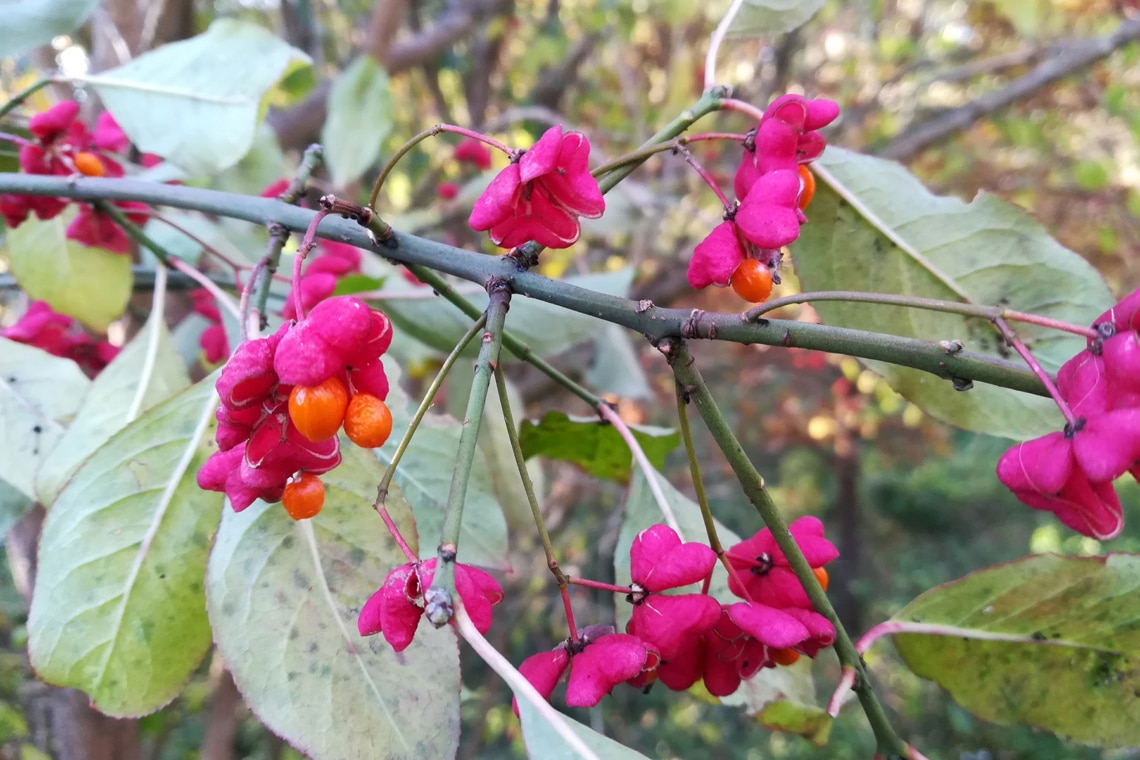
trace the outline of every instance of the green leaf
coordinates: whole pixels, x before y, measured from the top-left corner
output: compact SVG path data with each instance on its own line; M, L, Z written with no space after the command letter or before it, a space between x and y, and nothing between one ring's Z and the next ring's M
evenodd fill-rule
M188 386L190 381L182 360L166 326L164 314L156 310L143 328L96 378L76 416L36 474L35 489L39 502L50 507L65 484L86 458L143 412Z
M677 532L683 542L709 543L699 505L673 487L663 475L655 470L654 474L664 496L664 509L656 500L643 472L638 468L634 471L625 506L625 512L614 553L615 583L624 584L630 579L630 549L638 533L656 524L667 524ZM708 593L725 604L740 600L728 590L728 576L722 564L718 562L714 569ZM720 542L726 550L742 539L713 518ZM616 618L622 630L631 616L631 605L615 594ZM700 591L695 585L692 592Z
M346 67L333 82L328 99L328 116L321 133L321 142L325 149L325 160L335 185L343 186L358 179L377 160L383 141L393 128L393 108L390 84L386 71L371 55L362 54Z
M1134 719L1140 707L1140 625L1140 555L1111 554L1106 557L1031 556L1006 564L987 568L926 592L897 613L893 620L945 627L944 634L896 634L895 644L908 666L918 675L938 682L962 706L980 718L1002 724L1023 723L1053 732L1066 739L1099 746L1120 747L1140 745L1140 724Z
M458 745L460 684L457 647L453 630L421 624L410 647L397 656L380 635L362 639L357 632L357 613L392 568L406 561L371 508L382 469L369 453L345 444L343 463L325 476L327 505L314 519L294 522L279 505L259 502L239 514L226 509L211 555L207 578L209 612L219 650L247 704L266 725L306 755L324 760L374 757L378 752L387 758L452 758ZM390 492L386 507L407 538L415 538L409 510L398 489Z
M4 454L0 458L0 478L25 497L32 500L35 496L34 478L37 468L49 452L53 450L64 432L63 422L76 415L92 383L73 360L53 356L37 348L0 338L0 417L3 421L5 436ZM21 514L28 506L12 495L3 500Z
M75 212L70 210L46 222L32 217L7 233L6 245L11 273L30 298L45 301L56 311L75 317L96 331L104 331L110 323L121 315L131 294L132 280L129 257L98 248L85 246L65 237L66 229Z
M537 423L527 420L522 423L520 441L526 458L538 455L576 463L592 476L628 484L633 457L628 446L615 427L596 417L571 417L560 411L550 411ZM680 435L672 429L645 425L632 425L631 429L651 464L658 468L663 467L666 455L680 443Z
M30 660L40 678L49 683L85 690L98 710L116 717L134 717L154 711L174 699L209 647L210 634L205 612L203 581L211 536L221 508L222 496L199 489L195 476L207 453L204 441L217 402L211 377L151 410L110 439L81 466L56 500L45 521L40 546L38 573L28 624Z
M0 17L4 20L0 27L0 59L9 58L49 42L56 36L68 33L79 27L90 15L98 4L98 0L0 0Z
M352 274L339 279L332 296L348 295L377 290L383 286L385 278L377 278L364 275Z
M749 37L779 34L791 31L803 25L815 15L824 5L824 0L744 0L742 7L729 27L728 34L733 37Z
M805 289L870 291L998 305L1079 324L1088 324L1113 302L1100 276L1084 259L1060 245L1027 213L991 195L981 195L969 205L955 198L934 196L897 163L829 147L819 163L825 169L799 240L793 246L796 269ZM969 392L955 392L950 384L921 371L866 360L899 393L940 420L968 430L1019 439L1041 435L1060 428L1064 421L1050 400L978 383ZM930 340L962 340L967 350L1004 356L996 331L984 320L915 309L861 303L817 302L815 307L826 323ZM1045 368L1053 371L1084 347L1083 338L1017 322L1013 326ZM848 200L829 185L829 174ZM865 207L861 212L850 203L852 197Z
M517 699L524 743L529 757L544 760L579 760L583 756L564 740L545 717L540 714L524 699ZM647 760L644 755L595 731L574 719L561 715L562 719L595 755L601 760Z
M508 331L541 356L556 355L597 336L598 319L568 311L554 305L527 298L518 298L512 301ZM441 351L449 353L473 322L456 307L437 298L426 298L422 300L398 299L384 301L382 307L398 329ZM597 273L565 278L566 282L607 294L623 296L628 294L633 274L632 268L626 268L615 272ZM468 292L460 288L465 297L480 308L485 308L489 299L483 290ZM411 288L402 277L389 277L385 285L402 294ZM466 353L473 355L478 351L477 342L473 342Z
M396 471L394 479L410 503L419 533L427 538L420 554L423 559L434 557L449 493L455 457L462 425L452 417L428 414L418 428ZM460 556L463 562L487 567L506 568L508 551L506 521L493 489L490 477L484 468L476 467L472 472L462 517L460 537ZM391 393L388 402L394 418L393 433L383 448L375 450L379 461L388 465L414 410L406 406L398 412Z
M122 66L82 79L92 85L132 142L143 152L155 153L198 177L213 174L237 163L252 146L260 117L262 100L294 63L310 63L308 56L259 26L228 17L215 21L205 33L184 41L170 43L136 58Z
M824 708L818 704L812 672L813 660L802 656L797 662L789 666L762 669L753 678L742 681L740 688L731 695L720 699L727 706L741 706L758 722L773 730L800 735L819 747L827 745L833 721Z

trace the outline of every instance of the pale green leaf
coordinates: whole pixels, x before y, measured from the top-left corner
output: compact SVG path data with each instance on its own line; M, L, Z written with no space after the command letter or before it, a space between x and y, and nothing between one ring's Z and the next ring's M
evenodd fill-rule
M146 325L98 375L74 420L35 476L35 493L43 506L49 507L67 481L89 455L143 412L185 388L191 382L166 325L165 314L155 310Z
M216 402L212 376L152 409L110 439L83 464L57 498L45 521L41 540L37 580L28 623L30 661L41 679L85 691L99 711L118 717L139 716L153 711L174 699L209 647L210 635L205 612L203 581L210 541L221 508L222 496L199 489L195 475L207 455L205 442Z
M236 164L253 145L264 97L295 62L308 63L310 58L262 27L232 18L223 18L214 22L205 33L184 41L170 43L138 57L124 65L83 79L92 85L132 142L143 152L156 153L195 176L210 175Z
M371 508L382 469L367 452L345 444L343 464L324 476L327 505L313 520L291 521L280 505L257 502L241 513L225 512L210 559L207 579L209 612L216 644L248 706L266 725L306 755L321 760L347 760L380 756L393 759L452 758L458 745L460 688L457 645L451 627L436 629L422 621L410 647L396 655L380 635L362 639L357 632L357 613L392 568L406 561ZM390 492L386 507L407 538L414 539L409 511L398 490Z
M826 746L833 720L820 703L815 691L813 673L813 660L802 656L797 662L789 666L761 669L754 677L744 680L736 692L720 699L723 705L741 707L756 720L771 729L803 736L817 746Z
M815 15L824 5L824 0L745 0L727 32L733 37L748 37L778 34L791 31L803 25Z
M165 324L165 315L160 311L154 311L144 327L96 378L74 420L67 428L51 455L45 459L36 475L35 486L38 499L46 508L50 506L67 481L84 460L140 414L189 385L190 381L182 360Z
M98 5L98 0L0 0L0 18L4 19L0 26L0 59L10 58L49 42L56 36L69 33L79 27Z
M654 397L637 352L631 340L629 331L617 325L607 324L601 326L594 340L594 360L584 376L585 385L604 393L611 393L623 398L648 400Z
M594 338L598 331L598 319L574 313L557 306L528 298L517 298L512 303L507 330L541 356L557 355L580 343ZM452 305L439 298L426 298L422 300L398 299L383 301L382 307L392 320L397 330L403 331L439 350L449 352L470 326L472 320ZM592 290L613 295L627 296L634 270L626 268L615 272L597 273L568 277L564 281ZM488 300L485 291L463 292L467 299L481 308L485 308ZM402 277L388 277L385 287L397 292L406 291L409 287ZM474 341L467 351L473 356L479 348ZM512 355L504 352L505 358Z
M325 161L335 184L343 186L361 177L376 160L384 140L393 128L393 108L390 84L386 71L372 56L365 53L360 55L341 72L333 82L328 99L328 116L321 133L321 142L325 149Z
M528 756L536 760L580 760L584 756L565 741L546 718L539 713L524 699L517 699L523 737ZM646 760L646 756L597 732L574 719L561 715L562 719L593 753L600 760Z
M797 273L805 289L883 292L1009 307L1079 324L1088 324L1113 302L1101 277L1083 258L1059 245L1030 215L992 195L982 194L969 205L955 198L934 196L899 164L829 147L818 164L824 169L800 239L792 247ZM978 383L967 392L955 392L950 383L919 371L867 360L867 365L884 376L894 389L938 419L969 430L1013 438L1028 438L1059 429L1064 421L1050 400ZM1010 358L990 323L937 312L869 304L820 301L814 305L826 323L929 340L961 340L967 350ZM1013 326L1045 368L1053 371L1084 347L1083 338L1016 322ZM833 181L844 197L828 184Z
M1140 555L1112 554L1099 557L1030 556L1010 563L990 567L926 592L896 614L893 620L924 624L942 631L896 634L894 643L910 668L918 675L938 682L966 709L985 720L1003 724L1023 723L1054 732L1065 739L1105 747L1133 747L1140 744L1140 724L1134 719L1140 706L1140 625Z
M32 299L45 301L56 311L77 318L96 331L102 331L124 311L132 289L131 261L129 257L98 248L85 246L65 237L67 225L74 216L74 211L70 210L48 221L32 217L7 233L6 244L11 274Z
M29 500L35 497L34 476L41 462L55 447L64 432L64 422L74 416L83 402L91 383L73 360L53 356L37 348L0 338L0 438L6 442L0 461L0 478ZM5 501L18 511L25 511L27 505L13 496Z

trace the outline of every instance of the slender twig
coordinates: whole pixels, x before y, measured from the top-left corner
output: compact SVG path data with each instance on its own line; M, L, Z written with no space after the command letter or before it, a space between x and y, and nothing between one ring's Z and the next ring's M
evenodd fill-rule
M729 88L718 86L706 90L695 104L675 118L647 140L640 148L646 148L652 145L669 142L680 135L701 118L720 109L722 103L729 93ZM621 166L611 171L598 183L603 193L609 191L637 168L649 156L628 161L623 160Z
M567 578L570 584L589 588L621 594L629 594L632 590L630 586L623 586L580 578Z
M738 314L705 313L684 309L659 308L651 303L603 294L527 271L519 271L515 262L504 257L495 258L400 232L382 244L356 222L330 217L321 226L322 237L354 245L408 265L423 282L447 284L438 274L429 282L426 266L479 284L494 276L509 281L513 292L632 329L655 341L675 336L817 350L888 362L925 371L942 378L982 382L1038 395L1047 395L1041 382L1020 363L967 351L949 352L935 340L927 341L839 327L776 319L743 325ZM76 198L83 200L134 200L246 220L261 225L276 221L293 230L306 230L314 212L262 198L129 179L73 178L0 172L0 192ZM520 342L505 339L508 350L565 384L548 364L541 364ZM482 311L462 298L440 292L473 318ZM584 400L594 395L571 383L566 385Z
M395 451L378 485L377 505L382 505L386 500L389 488L397 467L410 444L412 438L432 404L440 388L457 360L470 342L486 325L486 314L477 319L463 336L444 360L436 375L425 391L422 399Z
M1068 424L1074 424L1076 418L1070 407L1049 375L1039 363L1025 344L1008 325L1002 317L996 317L993 322L1005 340L1022 358L1042 383L1060 410Z
M526 461L511 407L504 374L500 365L495 370L496 387L511 448L525 493L546 558L548 567L561 588L566 585L567 579L559 567L534 489L533 483L526 465Z
M547 702L521 673L516 669L480 634L462 606L461 599L456 604L454 618L458 632L472 648L510 687L518 699L526 701L541 719L545 720L566 744L583 760L599 760L598 756L586 746L582 739L571 728L564 717Z
M24 102L28 98L32 95L45 87L58 81L56 77L45 77L35 82L14 95L5 103L0 108L0 120Z
M195 280L200 287L208 291L215 299L220 306L228 311L237 319L241 319L241 313L238 305L234 303L233 298L208 277L196 268L177 258L170 258L172 268ZM158 285L156 276L155 288L157 293ZM158 270L166 269L159 264Z
M376 205L379 194L387 178L400 160L417 145L427 139L445 132L456 134L475 139L499 150L509 156L513 154L512 150L503 144L491 138L476 131L453 125L440 123L424 130L411 138L392 155L383 167L373 183L369 196L368 207L378 212Z
M721 45L727 34L730 27L743 4L743 0L733 0L724 16L718 24L711 36L705 62L705 70L704 89L709 90L717 84L716 72L717 57Z
M200 247L206 253L222 262L231 268L237 288L242 287L239 275L240 271L249 267L245 264L239 263L220 251L214 246L184 226L170 219L156 210L148 209L144 212L151 218L170 227L191 240Z
M818 291L795 294L775 299L759 305L741 314L742 321L749 322L759 319L762 315L789 305L808 302L831 301L870 303L905 307L977 317L992 320L998 317L1020 322L1032 324L1095 339L1098 335L1094 329L1038 315L1007 309L1003 307L885 293L841 291Z
M317 228L330 212L325 208L316 213L307 228L301 243L294 257L292 281L292 296L296 319L301 320L305 315L305 308L303 300L303 293L301 285L303 264L315 244Z
M697 173L705 183L714 193L720 201L726 212L734 208L735 204L730 203L720 186L712 176L689 149L679 146L676 151Z
M726 98L720 102L720 109L725 110L734 111L749 116L758 122L761 121L764 115L764 111L750 103L732 98Z
M700 509L710 547L715 553L728 574L733 579L747 601L753 602L746 586L740 579L736 568L729 562L727 554L720 540L705 490L697 456L687 409L689 398L688 391L679 384L675 383L675 393L680 431L685 448L698 505Z
M540 357L529 347L508 332L503 333L503 346L514 355L535 367L591 406L596 407L604 401ZM424 266L410 265L407 269L419 279L470 317L475 318L481 313L479 308L465 298L438 273Z
M159 244L144 233L140 227L129 220L124 212L113 203L101 200L96 200L91 203L96 210L112 219L128 236L144 247L151 251L162 264L173 268L171 258L165 249Z
M591 173L594 177L602 177L611 172L631 164L638 165L654 155L668 151L678 151L683 147L699 141L714 140L725 140L741 143L747 138L747 134L735 133L702 133L694 135L682 135L670 141L657 143L642 147L614 159L595 168Z
M271 221L267 225L270 237L265 252L250 275L252 285L258 289L257 306L258 331L264 330L268 323L266 314L271 283L278 268L282 251L289 238L289 228L275 221ZM308 146L290 183L276 199L294 206L302 198L306 185L323 160L323 147L315 143ZM242 320L243 330L249 322L249 293L243 291L242 304ZM258 274L263 272L261 279L258 283Z
M880 154L885 157L903 161L928 146L966 128L987 116L1026 98L1041 89L1060 79L1078 72L1140 37L1140 16L1124 20L1113 32L1105 36L1058 43L1039 65L1001 88L984 94L961 106L943 113L934 119L914 126L895 138Z
M597 406L597 413L615 428L627 445L633 457L643 474L650 490L669 527L680 534L680 526L666 497L660 483L658 474L649 461L636 437L626 423L608 403L603 403Z
M905 756L906 746L893 730L882 706L872 688L865 666L803 553L788 529L787 524L764 485L763 479L753 465L720 411L684 342L678 339L657 343L673 370L677 383L686 389L714 439L735 473L747 497L757 510L805 591L815 610L831 622L836 632L835 649L843 666L853 668L857 673L856 691L876 737L879 753L886 756L897 755Z
M452 615L455 566L462 521L462 516L486 400L494 368L498 363L505 319L510 303L511 292L503 281L495 279L488 282L489 301L486 326L479 355L475 363L473 379L455 460L451 485L443 519L438 550L439 559L431 588L425 591L425 616L435 625L440 626L447 622Z

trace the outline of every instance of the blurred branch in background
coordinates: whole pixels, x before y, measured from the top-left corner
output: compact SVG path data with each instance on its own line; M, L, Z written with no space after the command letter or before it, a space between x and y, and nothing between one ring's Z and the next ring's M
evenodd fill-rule
M918 152L950 135L963 130L984 117L1023 99L1054 82L1077 73L1127 44L1140 38L1140 17L1123 21L1115 31L1102 37L1058 43L1049 52L1047 58L1030 72L1014 80L1001 89L981 96L971 102L904 131L879 153L884 157L902 161L914 156Z
M366 45L369 53L379 49L384 55L382 61L391 76L422 65L434 59L491 17L505 12L512 4L512 0L463 0L449 4L433 24L420 33L393 43L380 45L370 42ZM327 115L327 100L332 82L325 79L299 104L286 110L270 112L269 122L276 132L283 149L301 149L317 139ZM373 16L373 31L386 19L390 19L391 4L403 5L403 1L379 0ZM386 35L394 32L389 28L384 26Z

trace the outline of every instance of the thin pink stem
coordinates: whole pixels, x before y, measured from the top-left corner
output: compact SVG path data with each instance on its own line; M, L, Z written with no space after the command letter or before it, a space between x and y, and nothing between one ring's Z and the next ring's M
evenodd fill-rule
M578 642L578 634L575 622L568 587L564 585L559 587L562 598L569 631L569 637L572 644Z
M1039 639L1027 634L1009 634L962 627L946 624L921 623L889 620L875 626L866 632L855 644L856 651L862 655L880 638L887 635L914 634L950 637L986 641L996 641L1049 646L1079 646L1070 640L1060 639Z
M585 579L569 577L567 577L568 583L581 586L622 594L629 594L633 590L628 586L623 586Z
M210 293L221 306L231 312L239 320L241 313L230 295L224 291L215 283L194 267L179 259L170 257L170 266L191 278Z
M411 563L419 562L417 555L412 551L383 504L378 503L374 505L385 526L399 547Z
M243 338L247 340L256 337L259 331L260 321L260 314L251 320L250 313L252 292L256 286L262 272L268 265L269 257L266 253L255 263L250 272L248 281L242 289L239 304L240 319Z
M613 426L626 443L643 474L658 507L665 519L667 525L676 532L681 533L679 524L667 499L661 487L657 474L645 454L640 444L629 427L609 404L601 403L595 408L599 415Z
M857 675L855 670L850 667L844 667L842 671L841 677L827 705L827 713L833 718L838 717L842 707L843 700L847 692L854 687Z
M1069 425L1075 422L1075 417L1071 409L1060 393L1049 374L1043 369L1029 350L1001 316L994 319L994 323L1005 339L1022 358L1042 383L1062 413Z
M928 758L911 745L907 744L906 747L910 760L928 760Z
M456 134L475 139L489 146L497 149L510 156L514 151L502 143L476 131L454 125L441 123L437 124L435 128L442 132L446 132Z
M753 105L744 101L732 98L719 101L720 110L726 110L735 111L752 117L758 122L763 118L764 112Z
M169 226L198 244L203 250L232 268L236 286L242 288L239 271L247 268L249 266L235 261L201 238L183 226L163 216L160 212L148 208L141 212Z
M31 144L31 141L17 135L1 132L0 133L0 140L14 143L22 146Z
M1029 313L1010 310L1003 310L1001 316L1009 320L1042 326L1048 328L1070 333L1091 339L1100 337L1095 329Z
M316 231L320 223L330 212L322 209L316 213L306 230L300 246L295 256L292 280L292 293L297 321L302 320L305 315L301 287L301 277L303 263L315 244Z
M734 208L735 204L730 203L726 196L717 183L710 174L690 151L686 148L678 146L676 150L714 192L727 212Z

